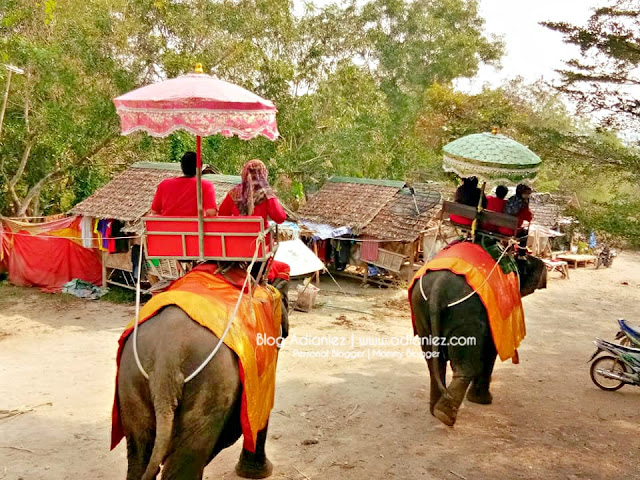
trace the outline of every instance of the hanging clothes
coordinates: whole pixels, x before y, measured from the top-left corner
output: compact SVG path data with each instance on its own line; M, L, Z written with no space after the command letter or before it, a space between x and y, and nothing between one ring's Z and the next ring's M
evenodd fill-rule
M115 219L112 224L112 229L111 236L114 238L115 252L119 253L123 253L129 251L129 242L126 233L122 231L123 226L124 228L124 223Z
M372 240L364 240L361 245L361 251L360 249L361 257L362 261L367 262L374 262L378 260L379 250L379 242Z
M335 266L337 271L343 271L346 267L350 259L351 255L351 247L352 241L348 240L340 240L336 242L336 246L334 252L334 260Z
M103 238L105 234L106 229L104 229L105 224L105 220L94 219L94 226L93 231L96 236L98 244L98 249L101 251L107 251L103 244Z
M93 228L93 218L84 216L82 219L80 225L81 229L82 245L85 248L93 248L94 244L93 241L94 237Z

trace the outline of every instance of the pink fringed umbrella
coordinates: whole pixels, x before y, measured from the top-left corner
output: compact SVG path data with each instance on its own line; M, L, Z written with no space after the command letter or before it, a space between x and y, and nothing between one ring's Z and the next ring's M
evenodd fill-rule
M243 88L203 73L201 64L196 64L196 73L181 76L137 89L114 99L116 110L121 120L122 134L126 135L138 131L144 131L153 136L164 137L178 130L184 130L196 135L197 153L197 171L199 231L201 257L203 250L203 219L201 177L201 137L220 134L226 137L236 136L247 141L260 135L274 141L278 136L276 117L276 108L274 104Z

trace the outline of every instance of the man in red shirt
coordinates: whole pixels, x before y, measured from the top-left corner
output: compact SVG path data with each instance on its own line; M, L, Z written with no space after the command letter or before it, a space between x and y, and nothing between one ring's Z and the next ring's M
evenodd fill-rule
M195 175L197 166L196 153L190 151L183 155L181 161L181 168L184 176L166 179L158 185L151 207L151 213L155 215L189 217L198 215L197 206L197 188ZM202 187L203 209L206 216L217 216L217 208L214 185L210 182L202 179Z
M501 185L496 188L496 192L495 196L487 196L487 203L486 210L494 212L503 213L507 202L505 198L508 192L508 187ZM496 226L489 223L482 224L483 229L493 232L498 232L499 228Z

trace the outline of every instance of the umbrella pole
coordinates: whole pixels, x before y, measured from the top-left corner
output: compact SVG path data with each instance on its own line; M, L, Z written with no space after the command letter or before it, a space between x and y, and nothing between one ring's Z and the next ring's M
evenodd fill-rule
M471 236L472 240L475 244L475 233L477 228L477 224L479 215L483 210L482 201L483 199L486 186L486 182L483 182L481 193L478 204L477 208L477 212L475 217L472 223Z
M197 135L196 140L197 166L196 170L197 192L198 227L199 253L199 257L200 261L204 261L204 216L203 207L202 184L202 170L201 147L201 136Z

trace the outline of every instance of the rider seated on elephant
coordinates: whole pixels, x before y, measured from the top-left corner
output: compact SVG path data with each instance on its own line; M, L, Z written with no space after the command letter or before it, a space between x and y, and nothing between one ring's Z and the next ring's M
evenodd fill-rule
M507 202L504 213L518 217L518 227L516 231L502 228L499 232L509 235L515 234L520 240L519 256L525 256L528 233L528 229L522 227L525 221L530 223L533 219L533 215L529 207L530 198L532 191L531 187L524 184L519 184L516 189L516 193Z
M499 185L496 189L495 196L491 195L487 196L487 203L486 210L499 213L503 213L507 202L505 198L508 193L508 188L503 185ZM482 224L483 229L493 232L499 232L498 227L494 225L489 223Z
M197 202L197 191L196 178L197 160L195 152L188 151L181 158L181 168L184 176L166 179L158 185L151 207L151 214L166 216L181 216L185 217L198 215ZM203 208L205 216L216 216L217 208L214 185L203 178L202 185Z
M487 198L483 195L481 190L478 186L478 180L475 176L462 179L463 183L457 188L454 199L455 202L470 206L477 207L480 201L482 195L482 207L486 209L487 203ZM462 225L471 226L473 220L468 218L457 215L450 215L450 220L455 223Z
M259 216L263 218L266 226L270 218L279 225L286 220L287 215L268 182L268 171L262 160L254 159L245 164L242 171L242 182L231 190L227 195L220 206L219 215L224 216ZM286 263L272 260L269 271L268 281L281 291L285 310L288 306L288 285L290 268ZM257 263L251 273L256 276L262 265Z

